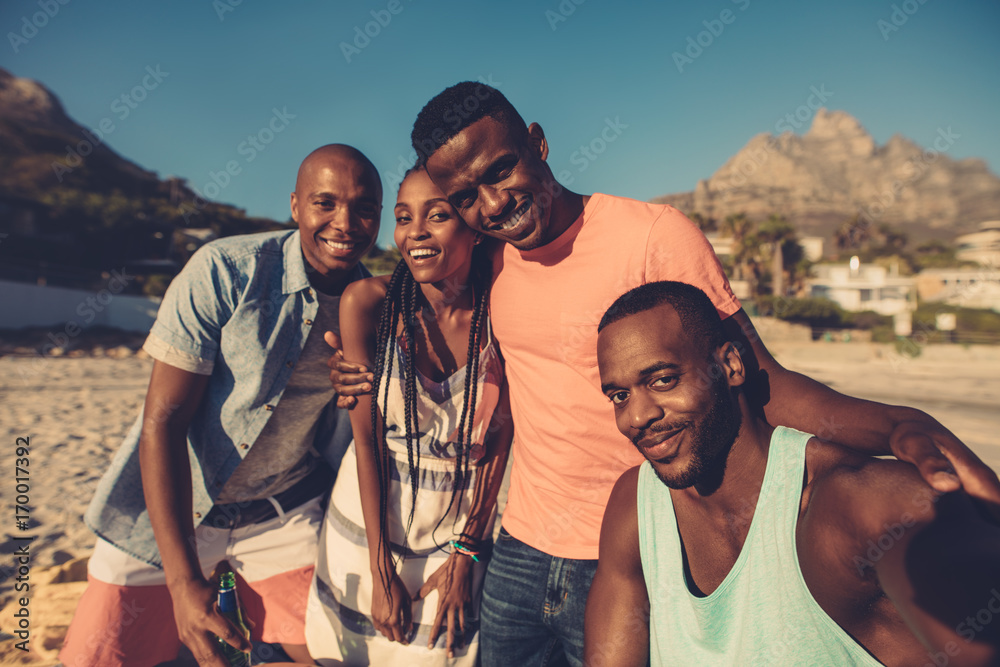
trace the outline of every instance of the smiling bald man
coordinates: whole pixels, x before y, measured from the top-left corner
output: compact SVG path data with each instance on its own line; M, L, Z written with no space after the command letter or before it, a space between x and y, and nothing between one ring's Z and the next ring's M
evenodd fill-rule
M255 624L253 639L283 644L291 657L301 659L304 649L304 616L322 514L320 498L332 484L333 471L316 451L328 447L342 452L351 436L346 417L346 440L328 408L334 396L325 365L331 351L322 338L326 331L338 331L339 296L349 283L369 275L359 262L378 234L382 192L378 171L359 150L334 143L313 151L300 165L290 208L299 229L223 238L200 248L170 285L144 348L155 359L144 408L100 483L84 519L99 537L89 565L89 580L60 657L65 665L150 666L177 658L183 642L202 667L225 667L216 636L243 650L250 645L214 607L216 592L207 579L218 561L228 560L239 576L240 596Z

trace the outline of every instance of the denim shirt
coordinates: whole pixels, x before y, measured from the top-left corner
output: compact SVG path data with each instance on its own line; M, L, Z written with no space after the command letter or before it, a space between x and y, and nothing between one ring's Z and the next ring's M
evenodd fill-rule
M231 475L249 451L280 400L318 313L318 299L308 280L298 230L228 237L208 244L198 250L172 282L162 302L150 334L185 355L202 360L201 367L213 363L205 395L192 420L187 438L192 484L193 524L198 526ZM138 447L143 417L140 413L100 482L83 519L97 535L131 555L157 567L163 567L143 496ZM316 439L317 450L330 449L326 456L335 470L351 436L346 411L337 411L332 401L319 426ZM352 282L370 275L359 263L351 277Z

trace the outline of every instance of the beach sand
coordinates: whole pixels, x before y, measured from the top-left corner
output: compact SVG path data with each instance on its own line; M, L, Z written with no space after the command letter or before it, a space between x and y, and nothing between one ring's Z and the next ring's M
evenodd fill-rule
M95 539L82 522L82 515L97 483L142 404L152 362L145 358L46 358L26 356L0 356L0 402L5 410L0 431L0 468L7 477L0 485L6 523L0 544L0 664L53 665L76 599L85 585L85 562ZM927 346L917 358L902 357L886 344L820 343L769 343L776 357L788 368L801 371L848 394L889 403L910 405L927 411L952 430L997 471L1000 464L1000 347ZM15 647L11 624L18 605L14 590L16 567L14 551L24 543L14 537L36 536L30 543L31 649L27 654ZM30 439L30 530L20 531L15 524L15 450L17 438ZM838 424L829 425L834 439Z

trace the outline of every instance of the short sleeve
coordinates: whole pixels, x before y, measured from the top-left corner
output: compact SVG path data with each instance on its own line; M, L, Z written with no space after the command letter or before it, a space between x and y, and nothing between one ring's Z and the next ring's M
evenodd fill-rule
M678 210L668 206L651 227L646 247L644 282L677 281L693 285L704 291L714 304L721 318L725 319L737 312L742 306L734 294L720 262L708 240L698 227Z
M220 347L222 328L232 314L235 304L235 283L232 272L223 255L209 244L198 250L171 283L164 297L144 348L155 358L171 365L200 374L210 374Z
M211 375L214 365L214 359L210 360L186 353L160 339L156 335L151 333L143 344L143 350L149 354L151 358L177 368L194 373L204 375Z

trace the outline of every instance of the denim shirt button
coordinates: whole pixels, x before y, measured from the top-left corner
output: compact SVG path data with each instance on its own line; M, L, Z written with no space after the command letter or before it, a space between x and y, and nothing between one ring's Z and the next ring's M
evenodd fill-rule
M245 443L242 443L240 446L241 449L245 450L249 449L249 444Z
M265 405L265 410L268 411L272 411L274 410L274 406L272 405Z
M201 518L202 516L203 515L199 512L194 512L194 517L197 518Z
M310 326L313 324L313 320L309 319L305 319L304 322L305 325Z
M289 360L286 364L287 367L289 368L293 368L294 366L294 362L290 361Z

